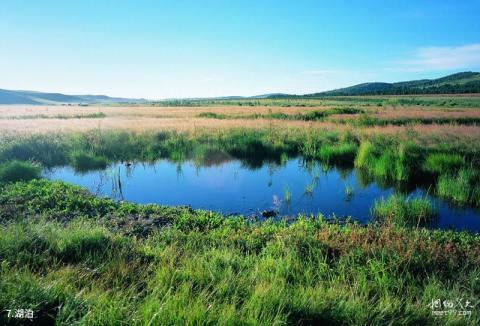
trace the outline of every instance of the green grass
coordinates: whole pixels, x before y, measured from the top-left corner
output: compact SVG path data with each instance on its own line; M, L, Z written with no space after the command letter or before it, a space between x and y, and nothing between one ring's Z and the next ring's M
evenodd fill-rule
M74 168L77 171L83 172L91 170L96 170L105 169L107 165L107 160L101 156L97 156L93 154L77 151L70 153L70 163Z
M480 183L480 175L479 171L471 168L466 168L458 171L458 173L450 173L440 176L437 185L436 192L439 197L447 199L457 204L462 205L469 204L478 205L478 186Z
M480 108L480 98L476 96L437 95L433 96L418 95L404 96L320 96L311 95L313 96L301 96L281 97L266 99L238 99L216 100L212 99L196 100L169 100L154 102L149 102L148 105L155 106L184 106L199 107L206 106L239 106L244 107L263 106L288 107L304 107L327 106L365 107L388 106L410 106L415 105L423 107L438 107L453 108L457 107L468 108Z
M370 161L372 158L374 149L374 145L369 141L365 141L360 144L357 154L357 155L354 161L355 166L359 168L364 168L364 169L368 168Z
M342 143L344 144L325 145L321 146L317 153L316 158L322 161L325 161L332 164L347 165L352 165L352 164L357 153L358 146L353 143Z
M440 174L441 173L447 173L456 171L465 164L464 158L457 154L445 153L433 153L428 155L425 161L424 168L427 171Z
M220 114L212 112L203 112L199 114L198 113L198 117L205 118L222 119L228 118L227 117L227 116L223 114Z
M27 181L40 178L41 171L39 166L30 162L13 160L14 161L9 161L0 165L0 184L21 181Z
M266 119L289 120L317 121L323 121L326 117L337 114L357 114L365 112L361 109L346 107L339 107L325 110L321 110L309 111L306 113L291 114L287 114L282 112L262 114L257 113L253 114L245 115L232 115L220 114L212 112L203 112L197 115L197 117L205 118L222 119Z
M421 163L425 158L425 149L410 141L402 141L382 139L373 139L375 142L368 140L361 143L356 157L354 163L357 168L362 170L375 178L380 182L395 183L407 183L411 181L416 177L421 176L421 171L420 167Z
M39 180L8 185L0 193L0 306L30 308L35 310L36 322L85 325L126 324L285 324L382 325L386 323L434 325L439 324L471 325L480 323L480 313L474 308L470 318L450 315L435 317L428 306L435 299L466 298L478 303L480 291L478 286L480 243L480 236L459 232L404 228L387 224L362 226L348 223L344 225L328 223L320 217L300 217L293 223L267 221L262 224L239 217L226 217L210 212L117 202L92 196L80 188L63 183ZM0 324L12 323L2 310Z
M401 195L394 194L387 199L382 199L375 202L372 208L372 212L373 216L384 223L393 223L402 226L423 226L432 221L435 217L437 213L432 203L428 199L418 198L407 198Z
M331 121L336 123L343 124L349 124L355 126L387 126L391 125L393 126L416 125L429 125L433 124L440 125L444 124L467 125L480 125L480 118L476 117L449 117L433 118L435 117L421 118L414 117L412 118L408 117L402 118L381 118L375 117L365 113L361 115L358 119L332 119Z

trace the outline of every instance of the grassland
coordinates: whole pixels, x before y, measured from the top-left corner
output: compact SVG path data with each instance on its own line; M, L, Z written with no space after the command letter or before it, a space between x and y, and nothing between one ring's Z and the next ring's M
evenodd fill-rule
M381 224L364 227L354 224L341 225L326 223L321 215L314 217L300 217L294 222L258 222L238 217L225 217L209 212L149 205L143 206L97 198L74 186L57 182L34 181L7 186L3 189L0 198L2 224L0 228L1 290L0 305L30 308L36 312L37 322L93 325L116 324L319 324L381 325L387 323L416 325L459 324L478 324L480 317L477 310L469 317L448 315L441 317L433 316L429 304L437 299L446 300L461 298L476 302L479 292L480 237L466 233L397 227L387 221ZM2 321L9 323L8 319L2 314Z
M270 127L332 129L362 128L362 132L396 133L411 129L423 134L441 134L480 137L480 132L475 127L479 121L480 96L419 96L385 97L341 97L314 99L271 99L223 101L206 100L194 101L166 101L145 106L28 106L19 105L0 106L0 130L4 133L43 133L63 131L85 131L94 129L109 130L126 130L139 132L165 130L190 131L207 129L223 129L238 128L261 129ZM438 128L439 123L444 126Z
M118 324L332 324L343 325L426 324L474 325L480 323L478 305L469 317L456 315L434 316L429 305L434 300L467 300L480 305L480 236L474 233L423 229L437 212L427 199L412 199L396 194L390 198L379 199L371 209L376 221L368 225L334 223L322 216L300 216L294 220L262 221L239 216L225 217L216 213L179 207L145 206L96 197L73 185L40 179L40 168L69 165L80 171L103 168L117 161L154 161L161 158L179 162L187 159L200 164L210 164L211 153L222 160L237 159L254 169L266 162L283 163L287 157L301 156L306 160L321 161L327 168L356 169L364 185L374 182L401 190L427 186L434 195L458 206L480 207L480 97L474 96L387 97L208 101L155 104L149 107L102 106L94 107L54 106L0 106L0 308L32 308L36 313L36 322L91 325ZM2 310L0 323L13 323ZM351 189L346 187L344 196L352 196Z

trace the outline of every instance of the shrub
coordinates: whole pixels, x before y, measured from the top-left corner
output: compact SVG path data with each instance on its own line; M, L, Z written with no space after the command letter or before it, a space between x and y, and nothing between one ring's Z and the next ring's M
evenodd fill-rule
M40 178L41 170L39 166L34 164L30 162L13 160L0 165L0 184L5 183L21 181L26 181L34 179Z

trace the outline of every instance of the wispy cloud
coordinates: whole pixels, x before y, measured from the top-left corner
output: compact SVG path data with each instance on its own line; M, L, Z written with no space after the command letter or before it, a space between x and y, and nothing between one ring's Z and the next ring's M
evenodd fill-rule
M397 62L396 66L390 70L415 71L434 71L443 70L466 69L480 66L480 43L453 47L424 47L416 49L412 54L405 59Z

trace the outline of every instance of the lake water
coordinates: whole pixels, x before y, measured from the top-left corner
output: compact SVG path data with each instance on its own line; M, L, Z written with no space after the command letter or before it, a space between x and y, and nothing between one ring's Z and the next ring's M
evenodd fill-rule
M185 205L197 209L204 209L217 211L227 214L260 215L263 210L276 210L280 216L291 216L303 213L308 215L322 213L326 216L334 215L340 218L351 216L364 224L371 220L370 208L376 199L389 196L394 192L393 188L381 187L373 182L365 185L355 170L341 171L334 169L324 169L318 164L307 164L300 158L288 160L284 165L267 164L255 169L244 165L239 161L224 161L208 166L198 166L191 162L175 163L165 160L160 160L152 164L144 164L136 163L129 166L120 163L112 165L107 170L82 173L75 172L71 167L62 167L44 172L47 178L64 181L79 185L98 195L139 203L154 203L164 205ZM461 230L480 231L480 210L468 208L456 208L438 199L428 196L434 203L439 213L439 218L430 226L434 228L452 228ZM415 188L408 196L427 196L425 190Z

